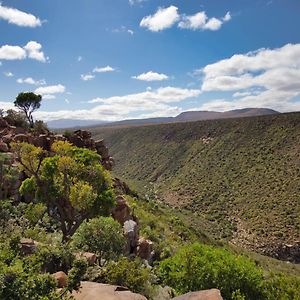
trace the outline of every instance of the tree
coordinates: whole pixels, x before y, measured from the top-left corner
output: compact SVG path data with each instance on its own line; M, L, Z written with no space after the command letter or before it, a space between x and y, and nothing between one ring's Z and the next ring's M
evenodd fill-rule
M75 247L81 250L96 253L99 259L99 263L102 264L102 259L105 263L112 259L117 259L124 251L126 245L126 241L123 234L122 229L119 223L115 221L110 217L100 217L92 219L88 222L83 223L80 227L76 233L74 237L74 243Z
M47 156L47 152L40 148L27 143L17 143L12 145L13 150L17 153L20 168L27 174L28 178L23 181L19 192L23 194L35 192L36 201L41 201L45 203L48 210L48 214L59 222L63 237L63 241L67 241L75 232L85 219L100 215L108 215L114 203L114 196L112 186L112 181L109 173L103 167L100 162L100 156L95 152L88 149L75 147L68 142L62 141L57 141L52 146L52 152L51 156Z
M33 127L34 123L32 113L36 110L40 108L42 97L41 95L37 95L31 92L22 92L24 93L19 93L19 94L14 102L14 105L25 113L27 119L30 125L30 127Z

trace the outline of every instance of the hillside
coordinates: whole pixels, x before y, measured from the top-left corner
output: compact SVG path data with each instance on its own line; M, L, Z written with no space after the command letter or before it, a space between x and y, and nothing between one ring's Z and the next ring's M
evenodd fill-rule
M299 261L298 243L300 231L300 213L299 190L300 168L300 113L286 114L236 119L218 120L158 125L130 128L93 128L93 135L105 139L116 162L115 173L128 181L139 191L155 194L158 198L172 206L189 209L190 214L207 233L248 249L284 259L291 259Z

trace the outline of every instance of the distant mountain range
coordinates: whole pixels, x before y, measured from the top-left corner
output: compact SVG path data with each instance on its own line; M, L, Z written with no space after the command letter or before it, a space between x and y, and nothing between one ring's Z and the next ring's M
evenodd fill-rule
M107 122L99 120L87 120L65 119L60 119L47 122L49 128L66 128L83 127L100 125L101 126L134 126L152 124L182 122L195 121L206 120L219 119L234 118L255 116L268 115L278 114L280 113L272 109L264 108L246 108L242 109L239 109L222 112L210 111L190 111L184 112L175 117L165 117L142 119L133 119L125 120L114 122Z

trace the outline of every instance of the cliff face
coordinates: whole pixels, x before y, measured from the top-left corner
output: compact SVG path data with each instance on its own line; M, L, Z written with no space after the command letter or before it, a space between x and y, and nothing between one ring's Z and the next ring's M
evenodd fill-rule
M203 230L216 237L251 250L277 257L299 261L299 251L300 219L299 185L300 175L300 113L292 113L268 116L221 120L217 120L127 128L95 129L93 133L95 137L105 138L115 159L116 165L114 170L117 175L134 185L138 191L153 192L160 199L175 207L186 208L191 212L190 217L200 222Z

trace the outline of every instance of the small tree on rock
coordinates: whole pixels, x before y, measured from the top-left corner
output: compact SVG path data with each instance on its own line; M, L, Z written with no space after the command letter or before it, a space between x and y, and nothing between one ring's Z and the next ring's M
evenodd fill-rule
M31 92L22 92L24 93L19 93L19 94L14 102L14 105L25 113L27 119L30 125L30 127L34 127L34 123L32 113L36 110L40 108L42 97L41 95L37 95Z

